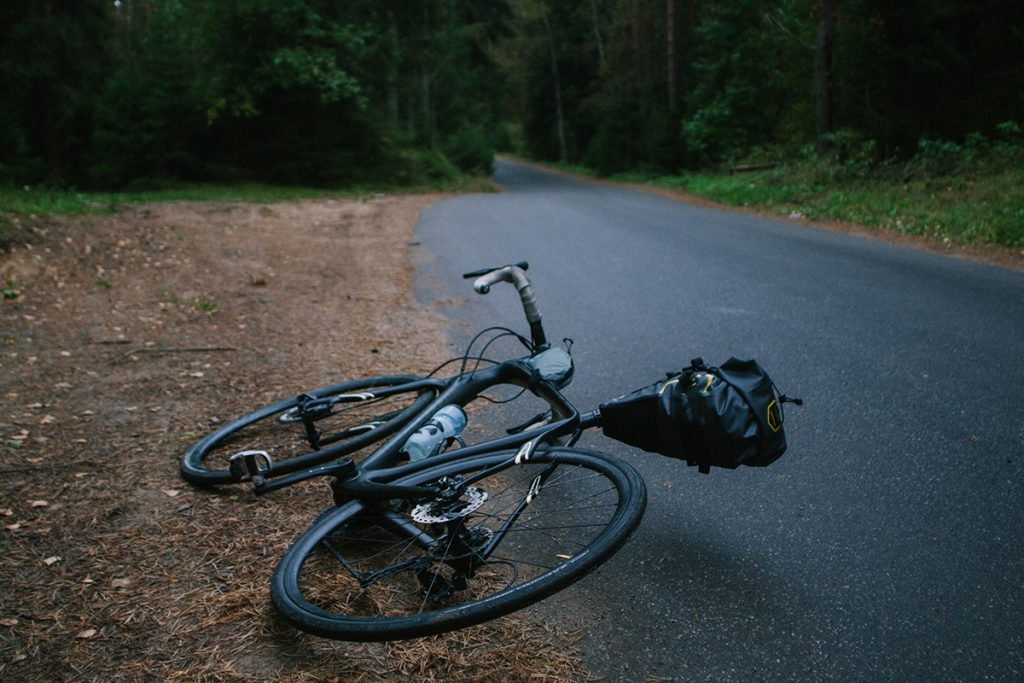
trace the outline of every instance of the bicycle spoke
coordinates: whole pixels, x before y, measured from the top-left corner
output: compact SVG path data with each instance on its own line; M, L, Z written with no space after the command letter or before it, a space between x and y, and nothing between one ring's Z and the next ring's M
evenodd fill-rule
M319 609L363 619L387 619L458 610L535 583L566 563L575 563L591 556L584 552L607 530L622 506L622 492L608 476L608 469L591 468L590 461L564 462L540 454L527 463L515 464L513 458L476 457L473 461L487 466L455 475L449 464L442 480L417 479L417 485L431 485L450 494L435 500L396 506L382 518L366 510L324 535L322 552L310 553L299 580L300 588Z

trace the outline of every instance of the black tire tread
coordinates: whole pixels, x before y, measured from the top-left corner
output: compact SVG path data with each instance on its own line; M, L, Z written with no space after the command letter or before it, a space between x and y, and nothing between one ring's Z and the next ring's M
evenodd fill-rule
M204 462L204 457L222 441L237 431L268 417L294 407L297 403L297 395L276 402L236 419L213 432L191 446L180 461L180 474L185 480L200 486L213 486L238 482L226 468L207 468ZM414 403L377 430L357 435L323 449L276 463L270 469L270 476L286 474L330 461L369 445L393 433L433 398L433 391L424 390ZM373 387L394 386L421 379L411 375L382 375L325 386L305 393L320 398L333 395L367 390Z
M322 514L313 525L284 555L273 575L271 593L274 604L287 621L301 630L328 638L356 641L398 640L432 635L485 622L535 603L577 581L608 559L626 542L640 521L646 506L646 487L639 473L628 463L596 451L577 448L553 448L539 456L540 460L578 457L601 462L606 471L614 475L625 492L619 513L607 528L600 542L566 563L521 585L514 590L477 602L464 603L450 609L382 620L373 618L335 615L315 608L311 610L294 599L292 591L298 591L298 575L308 553L315 549L317 541L310 540L324 535L338 524L341 517L355 518L362 509L362 503L354 502ZM426 482L447 468L443 466L433 470L427 470L395 483ZM483 454L470 459L495 458L494 454Z

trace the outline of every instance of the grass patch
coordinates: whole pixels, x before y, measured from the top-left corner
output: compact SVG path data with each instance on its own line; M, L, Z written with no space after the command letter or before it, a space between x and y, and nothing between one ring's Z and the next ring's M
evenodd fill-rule
M121 204L185 201L219 201L269 203L307 199L368 197L378 194L413 194L425 192L493 192L493 186L487 177L468 175L460 176L420 185L381 184L335 188L321 188L273 185L254 183L208 184L182 184L122 192L82 192L29 187L0 187L0 239L6 230L10 233L10 216L89 214L111 213Z
M922 142L921 151L910 160L875 162L862 157L819 159L811 155L770 168L732 173L722 170L658 176L631 172L611 176L614 181L646 184L681 191L732 206L745 207L786 216L797 215L812 220L844 221L866 227L914 235L921 235L966 245L995 245L1012 248L1024 248L1024 146L991 144L987 147ZM562 170L594 176L599 175L589 169L565 165Z
M194 308L200 312L211 313L211 314L219 310L219 304L215 301L201 297L197 297L193 303Z
M176 444L195 440L199 437L199 433L192 431L184 431L182 432L172 433L162 436L155 441L155 447L162 447L171 444Z
M828 178L819 166L786 165L773 169L733 175L701 174L656 178L648 181L658 186L676 188L729 205L755 208L782 215L799 215L811 220L836 220L913 235L924 235L963 244L992 244L1014 248L1024 246L1024 171L1013 169L984 174L962 174L894 180L885 175L848 179Z
M382 194L396 195L435 192L468 193L492 192L496 189L488 176L454 173L450 176L414 184L375 184L334 188L322 188L251 183L189 184L183 183L122 192L85 192L26 186L20 187L0 186L0 252L9 251L12 246L27 241L22 219L46 216L111 214L122 204L174 202L180 201L270 203L311 199L360 199ZM97 279L97 286L108 289L111 283Z

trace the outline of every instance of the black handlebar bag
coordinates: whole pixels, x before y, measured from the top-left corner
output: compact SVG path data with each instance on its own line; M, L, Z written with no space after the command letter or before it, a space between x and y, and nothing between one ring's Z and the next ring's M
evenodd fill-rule
M779 393L769 376L756 361L731 358L719 367L709 367L699 358L691 362L691 366L663 381L600 405L601 425L605 435L647 451L685 460L706 474L712 466L732 469L741 465L764 466L776 461L786 450L782 404L786 402L800 403L799 399L790 399Z

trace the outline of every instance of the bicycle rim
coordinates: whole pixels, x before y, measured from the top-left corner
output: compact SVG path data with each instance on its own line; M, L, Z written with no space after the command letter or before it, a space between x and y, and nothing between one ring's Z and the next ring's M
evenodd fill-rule
M389 640L425 636L477 624L527 606L571 584L611 556L624 543L642 516L647 495L640 476L629 465L596 452L579 449L554 449L517 465L511 452L478 456L421 472L399 482L404 484L449 485L460 476L464 482L484 472L488 475L466 487L456 499L391 502L370 507L354 502L325 514L284 556L272 581L272 597L279 610L296 627L321 636L347 640Z
M289 473L347 455L379 441L395 431L430 402L434 394L429 390L403 392L387 397L374 397L374 390L401 385L417 378L406 376L380 376L324 387L280 401L229 423L192 446L181 461L181 473L184 478L198 484L221 484L239 481L228 469L231 456L244 451L265 451L273 462L269 476Z

